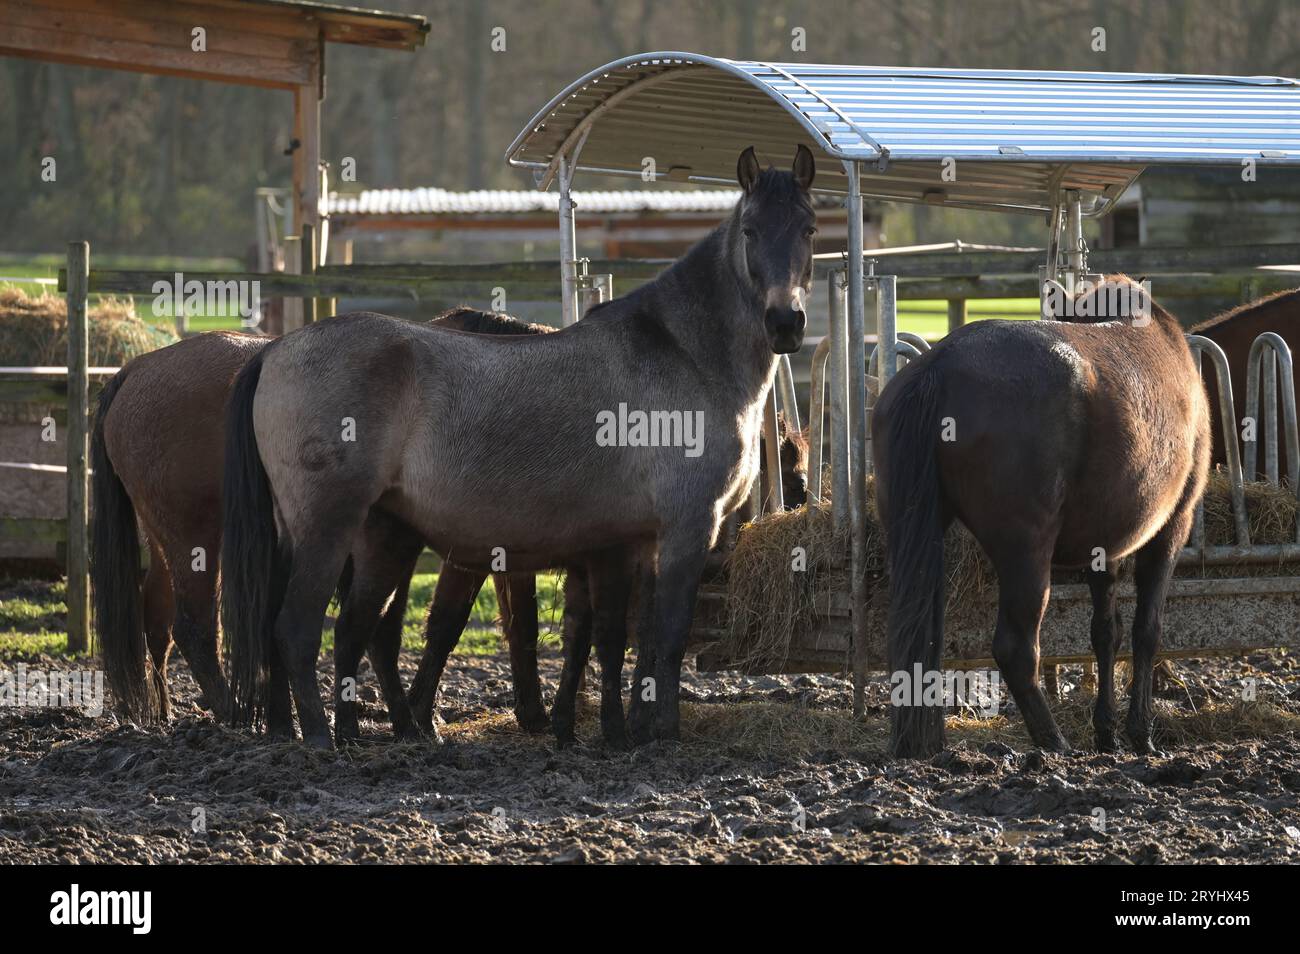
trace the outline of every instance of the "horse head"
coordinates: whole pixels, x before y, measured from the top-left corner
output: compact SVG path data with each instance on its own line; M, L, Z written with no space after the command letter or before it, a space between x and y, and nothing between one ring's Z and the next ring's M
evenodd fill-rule
M736 176L744 193L732 221L740 236L733 246L739 279L763 308L764 329L773 353L782 354L799 351L806 326L805 299L811 287L816 217L808 193L815 174L815 162L809 149L798 145L791 172L761 168L752 145L739 156Z

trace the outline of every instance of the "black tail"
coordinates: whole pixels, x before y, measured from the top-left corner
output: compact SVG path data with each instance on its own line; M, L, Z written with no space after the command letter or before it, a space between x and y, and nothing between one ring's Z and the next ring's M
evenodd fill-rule
M883 434L877 435L877 456L885 465L877 474L887 511L880 513L887 533L890 597L888 620L888 652L892 679L905 678L912 687L910 704L891 706L891 752L900 757L926 757L943 749L943 705L923 705L915 667L920 664L922 675L938 672L942 662L944 596L944 523L936 448L939 437L939 382L934 371L928 368L915 375L898 381L892 400L895 410L885 421Z
M231 718L236 725L255 725L265 711L275 622L283 597L288 560L279 552L272 494L267 475L261 461L253 427L253 404L267 350L263 349L239 374L229 396L226 413L226 437L222 495L223 519L221 615L231 694Z
M108 455L104 432L105 422L111 406L129 371L124 367L108 383L99 396L91 442L92 491L91 550L90 576L93 593L94 628L109 685L120 707L127 716L147 723L161 716L160 703L147 671L147 648L142 609L140 539L134 506Z

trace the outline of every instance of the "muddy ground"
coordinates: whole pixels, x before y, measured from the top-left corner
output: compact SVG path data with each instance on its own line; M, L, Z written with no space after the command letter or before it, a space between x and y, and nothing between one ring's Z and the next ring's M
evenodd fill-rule
M619 754L602 749L589 704L580 747L557 754L548 738L526 736L514 726L506 657L454 657L443 687L443 744L392 744L371 674L363 686L368 743L336 754L265 742L220 727L196 707L196 688L179 658L173 664L177 714L169 727L146 730L66 709L0 709L0 862L722 862L1296 862L1300 857L1300 669L1295 656L1274 652L1181 664L1159 680L1163 756L1041 754L1029 747L1013 709L993 721L950 723L948 751L926 762L891 762L881 756L887 687L872 685L870 723L852 724L848 682L829 676L754 677L688 672L683 741ZM1073 743L1090 746L1078 669L1067 670L1060 713ZM0 666L70 667L67 661L33 657L0 660ZM542 673L550 692L558 675L558 653L545 651ZM1243 706L1237 700L1241 678L1254 678L1259 702ZM319 683L327 694L333 668L322 662ZM417 657L408 652L402 662L409 681Z

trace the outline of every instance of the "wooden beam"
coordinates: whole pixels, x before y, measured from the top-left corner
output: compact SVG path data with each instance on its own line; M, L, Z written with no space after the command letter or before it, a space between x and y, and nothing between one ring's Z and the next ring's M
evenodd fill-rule
M35 0L29 3L0 2L0 53L50 61L286 89L314 80L319 52L319 30L304 30L304 24L278 34L267 35L231 13L186 3L172 5L146 0L124 7L120 4L110 6L91 0ZM194 50L192 30L201 27L205 32L205 50Z

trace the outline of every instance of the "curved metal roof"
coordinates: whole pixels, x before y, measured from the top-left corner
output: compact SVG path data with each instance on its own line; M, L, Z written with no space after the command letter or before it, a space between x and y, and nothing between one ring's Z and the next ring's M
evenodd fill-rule
M751 143L770 163L787 165L797 141L812 147L818 158L817 188L838 193L848 190L842 159L859 161L866 196L960 207L1035 212L1050 209L1060 189L1080 189L1091 215L1105 211L1147 164L1239 164L1248 157L1262 164L1300 164L1300 81L1288 78L993 70L960 70L732 61L676 51L628 56L586 74L549 102L513 141L506 156L513 165L537 169L543 189L553 180L559 156L585 138L576 169L596 173L641 176L645 157L654 157L658 179L732 185L737 155Z

